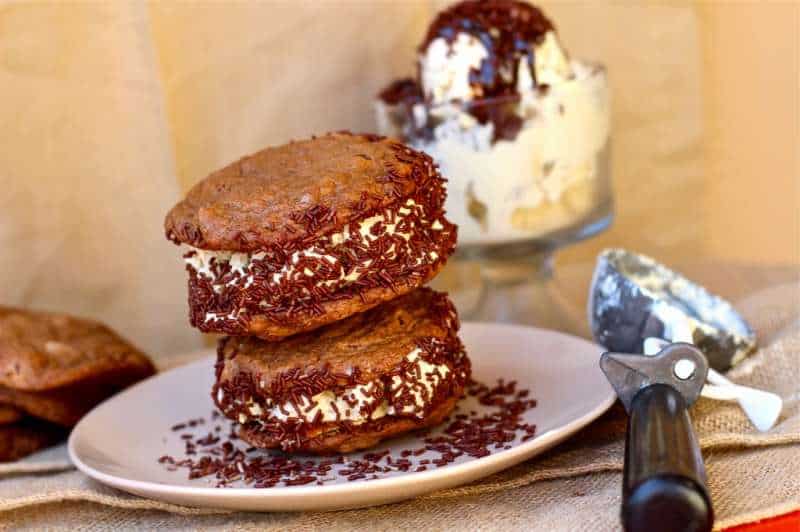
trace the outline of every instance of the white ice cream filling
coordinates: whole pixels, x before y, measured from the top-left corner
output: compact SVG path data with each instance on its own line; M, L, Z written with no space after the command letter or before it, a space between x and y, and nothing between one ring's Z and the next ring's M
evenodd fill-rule
M361 384L337 393L332 390L323 391L310 397L302 396L295 402L288 401L277 405L270 402L260 403L252 398L245 402L245 406L250 415L240 412L238 420L241 424L253 420L263 424L276 421L282 422L292 420L311 422L317 419L322 422L348 421L356 425L391 415L411 415L421 418L435 395L436 388L443 383L451 368L444 364L431 364L421 357L422 350L416 347L406 355L405 360L411 363L410 368L402 377L394 376L389 387L389 397L378 399L371 393L382 384L380 380L371 381L365 384ZM414 398L414 404L404 404L398 412L394 405L400 398L410 396ZM224 396L224 389L218 388L218 401L222 403Z
M439 257L436 252L415 248L409 243L412 233L399 231L398 227L405 218L413 213L418 214L421 225L427 225L429 221L423 208L412 199L408 199L391 217L388 213L377 214L360 221L354 230L348 224L339 232L321 237L320 243L294 252L282 269L272 274L271 282L276 285L286 279L301 275L312 277L317 273L306 266L302 271L298 270L301 260L307 258L318 259L338 273L338 277L322 279L315 286L342 287L356 282L369 272L372 260L367 258L346 271L337 257L323 251L327 244L336 247L356 238L368 246L384 236L400 236L406 243L404 251L421 264L435 262ZM192 267L198 276L211 280L214 293L221 293L226 287L237 286L247 290L255 280L250 267L253 262L267 258L268 253L264 251L253 252L215 251L189 247L190 253L185 258L185 263ZM236 319L241 309L226 313L206 312L205 322ZM225 263L229 264L232 275L223 282L216 270ZM445 229L440 219L434 219L430 224L430 230L439 231ZM399 253L396 242L384 254L389 258ZM376 235L371 232L378 223L382 224L382 231ZM265 307L268 303L264 300L261 305Z

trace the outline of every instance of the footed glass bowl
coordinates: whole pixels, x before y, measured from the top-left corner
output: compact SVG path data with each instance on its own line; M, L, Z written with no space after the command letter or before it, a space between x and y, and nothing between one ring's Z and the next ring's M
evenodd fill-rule
M463 319L479 321L501 321L559 327L558 297L548 283L552 275L553 253L559 248L592 236L608 228L614 215L610 170L610 139L608 86L604 67L576 63L573 68L577 73L574 80L502 100L481 100L433 107L418 99L378 100L376 107L379 132L399 139L431 155L448 181L447 216L460 227L456 254L433 285L451 293Z

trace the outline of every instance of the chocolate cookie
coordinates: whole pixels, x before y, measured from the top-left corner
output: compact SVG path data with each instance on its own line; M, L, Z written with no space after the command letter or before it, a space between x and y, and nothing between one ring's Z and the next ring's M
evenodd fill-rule
M0 405L15 408L37 418L45 420L67 427L73 427L90 409L126 386L119 383L94 383L86 385L82 385L69 386L47 391L28 392L0 386Z
M254 446L315 453L349 452L371 446L390 436L439 423L453 408L470 376L470 363L457 336L458 321L455 309L445 295L422 288L368 311L309 333L301 334L273 344L254 338L227 337L220 341L213 398L223 413L241 424L240 437Z
M0 462L7 462L17 460L43 448L54 444L66 436L66 430L42 421L29 418L25 418L15 423L0 426Z
M166 216L165 227L168 239L191 246L185 258L189 275L190 322L202 331L257 336L271 341L340 320L421 286L439 271L454 248L457 230L444 216L445 185L431 158L400 143L377 136L336 133L260 151L214 173L195 186Z
M23 413L19 410L11 406L7 405L0 405L0 426L7 425L14 423L19 420L23 417Z
M106 326L94 321L59 314L27 311L0 306L0 404L11 405L32 415L66 426L71 426L94 405L123 388L154 373L154 367L145 355Z

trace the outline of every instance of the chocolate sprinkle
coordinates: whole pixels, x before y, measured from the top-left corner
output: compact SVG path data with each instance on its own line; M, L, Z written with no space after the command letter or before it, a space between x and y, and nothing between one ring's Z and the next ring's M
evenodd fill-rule
M265 389L260 376L240 373L234 379L219 383L225 359L225 345L231 338L220 340L216 370L216 381L211 394L217 406L229 419L245 421L246 426L279 442L286 452L305 448L319 439L344 431L352 434L376 430L398 417L422 420L447 399L461 393L471 374L470 363L452 325L458 319L452 304L445 298L439 298L433 310L446 328L454 332L448 338L420 337L417 341L419 359L434 366L445 366L448 370L446 375L439 374L436 386L429 392L419 381L421 375L417 375L417 363L404 359L391 371L376 380L367 379L357 367L347 374L333 373L328 366L290 369L273 378ZM362 394L374 399L360 406L358 412L366 422L358 424L345 420L335 403L329 404L335 410L337 421L324 422L320 411L310 420L292 418L281 421L271 414L269 406L263 404L263 399L268 398L271 405L276 405L285 417L288 413L283 405L290 403L293 411L306 413L313 405L310 398L323 391L332 391L338 396L360 384ZM393 415L372 419L373 412L383 405L392 409ZM261 414L254 416L249 410L251 404L258 404ZM298 407L304 401L309 403L309 408ZM352 397L352 408L358 404ZM368 389L362 386L372 384Z
M293 456L277 451L258 450L244 446L236 439L221 440L206 429L200 430L200 424L195 425L197 432L193 439L183 440L184 457L162 456L157 461L169 471L186 471L189 479L207 478L213 486L221 488L241 485L257 488L279 486L321 485L343 479L349 482L375 480L406 472L420 472L490 455L495 452L500 452L534 437L536 426L524 422L523 415L536 406L536 401L528 398L528 390L517 390L515 382L500 381L492 387L470 381L453 421L423 439L424 446L401 450L394 455L390 449L330 457ZM238 424L222 420L215 411L211 418L227 425L215 425L213 432L218 433L224 428L234 436ZM423 437L427 431L421 431Z

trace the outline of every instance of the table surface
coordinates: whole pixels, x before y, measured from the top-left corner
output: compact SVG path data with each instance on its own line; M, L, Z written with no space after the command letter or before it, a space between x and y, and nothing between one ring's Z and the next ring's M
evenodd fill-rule
M115 520L134 522L182 523L187 528L194 528L191 523L215 523L224 527L231 524L226 521L227 517L203 516L171 514L135 508L129 510L96 505L75 501L42 506L21 508L11 512L19 521L28 523L59 522L67 528L72 524L82 524L88 521L99 523L113 515ZM747 294L752 290L771 286L778 280L798 280L798 270L793 268L780 272L753 267L751 272L746 268L724 269L714 266L715 275L708 277L708 285L713 291L724 292L727 297L734 299ZM585 279L588 272L576 270L574 276L570 275L572 267L557 268L556 282L565 300L577 304L576 323L585 322L583 315L585 304ZM800 532L800 510L789 514L733 527L726 530L753 532ZM363 521L361 526L370 526L365 523L390 523L389 518L413 515L424 516L426 512L439 516L439 512L431 509L437 507L439 501L430 501L424 509L416 506L412 509L400 509L397 515L382 515L380 509L362 511L373 512L368 521ZM256 526L265 525L290 525L294 516L264 516L251 520ZM604 487L605 483L578 484L586 480L579 476L579 480L570 481L583 491L574 491L574 497L583 497L589 488ZM568 506L577 499L570 499L567 503L551 500L539 501L542 508L560 504ZM519 487L519 495L514 496L515 500L525 497L532 498L524 490L529 488ZM344 516L342 522L354 524L360 519L355 516ZM512 512L517 509L511 501L507 501L508 510ZM466 522L471 522L476 517L469 511ZM613 495L618 494L618 486L612 484ZM476 509L479 498L469 505ZM734 281L725 281L725 277L734 276ZM460 500L462 511L466 505ZM602 478L598 475L586 478ZM480 497L492 497L490 493ZM586 505L592 503L587 497ZM575 279L584 279L581 283Z
M800 510L791 513L726 529L727 532L800 532ZM745 270L746 276L749 280L770 279L773 274L777 277L784 277L788 279L797 278L797 269L792 266L767 269L754 265L748 268L741 269L740 273ZM721 292L725 291L729 297L733 296L731 287L731 283L723 283L718 279L706 279L709 290ZM560 289L568 293L570 288L580 284L567 282L560 284ZM582 294L570 294L569 299L583 303ZM742 283L748 290L752 290L753 286ZM568 279L573 276L574 272L568 272L566 276ZM570 331L579 334L583 331ZM769 276L764 273L769 270Z

